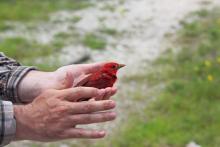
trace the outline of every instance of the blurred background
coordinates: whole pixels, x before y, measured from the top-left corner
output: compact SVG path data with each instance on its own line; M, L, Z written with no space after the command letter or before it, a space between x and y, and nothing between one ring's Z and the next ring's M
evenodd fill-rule
M114 98L117 102L118 119L112 123L92 125L88 127L108 130L108 135L102 140L78 140L74 139L52 143L44 143L25 141L12 143L7 147L76 147L80 146L105 147L220 147L220 92L219 88L220 74L220 1L216 0L55 0L0 0L0 51L26 65L34 65L41 70L52 71L63 65L113 60L128 65L120 73L120 79L116 86L120 89Z

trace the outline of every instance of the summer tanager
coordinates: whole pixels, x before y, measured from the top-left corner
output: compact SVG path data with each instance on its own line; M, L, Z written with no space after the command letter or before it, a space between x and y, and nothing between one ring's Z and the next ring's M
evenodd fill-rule
M108 87L112 87L116 81L117 79L117 71L121 68L125 66L124 64L119 64L114 62L110 62L105 64L98 71L90 75L77 84L77 86L92 87L98 88L99 89L103 89ZM87 99L89 98L85 99L83 100L89 100Z

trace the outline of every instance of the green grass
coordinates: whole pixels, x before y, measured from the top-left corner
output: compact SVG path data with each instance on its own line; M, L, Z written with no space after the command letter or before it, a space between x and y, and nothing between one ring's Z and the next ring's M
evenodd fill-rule
M105 5L104 5L102 9L105 10L112 12L114 12L116 8L117 7L113 4L107 4Z
M71 19L72 21L72 22L76 23L80 21L82 19L81 16L76 16Z
M88 0L80 0L82 1L74 0L62 0L58 1L50 0L31 0L33 1L25 0L1 0L0 3L0 22L9 21L24 21L43 20L47 19L50 13L60 10L77 10L85 8L92 5Z
M100 29L100 32L108 35L114 36L118 34L117 30L113 28L102 27L104 28Z
M182 48L177 54L170 50L166 52L163 56L154 63L155 70L145 78L150 82L152 86L157 84L164 83L166 86L162 93L156 94L156 100L152 101L148 107L144 111L145 117L140 119L140 115L132 115L128 121L128 123L123 125L122 131L118 133L116 137L109 142L115 147L120 147L124 146L129 147L183 147L190 142L194 141L204 147L218 147L220 143L220 91L219 89L220 75L220 11L215 9L215 10L205 12L205 11L194 14L198 16L198 19L189 23L184 23L182 28L178 33L177 44L182 46ZM144 85L145 83L138 80L139 85ZM143 75L137 76L137 78L143 78ZM136 97L137 93L132 95ZM132 76L131 80L135 78Z
M58 1L52 0L31 0L33 1L25 0L0 0L0 31L13 30L14 26L13 27L14 22L18 22L27 26L30 30L36 25L40 22L47 21L51 13L58 12L56 11L62 10L73 11L78 10L89 7L93 5L90 0L80 0L82 1L74 0L62 0ZM38 67L43 70L48 70L55 69L58 64L56 63L47 63L47 61L43 63L36 62L37 57L44 58L50 55L58 53L66 43L65 40L73 40L77 34L75 32L71 32L66 34L64 33L57 34L53 40L53 41L47 44L42 44L35 42L37 41L28 40L22 37L2 38L0 42L0 51L5 53L6 55L11 57L26 65L33 65ZM81 18L79 15L70 20L74 23L78 22Z
M0 24L0 31L4 31L13 29L13 25L12 27L11 25L4 22L3 22L1 23Z
M17 60L23 64L26 65L30 65L39 66L39 68L44 70L47 69L48 71L47 66L49 69L49 65L35 62L35 61L37 58L38 57L45 57L50 55L53 53L59 53L59 52L62 48L64 45L63 43L59 41L55 41L50 44L40 44L36 42L19 37L14 37L12 38L7 38L3 39L0 43L0 51L5 53L8 56ZM55 69L55 66L54 68L50 67L50 69Z
M86 46L92 49L103 49L105 48L107 43L106 40L98 35L91 33L88 34L87 33L83 39L82 43Z

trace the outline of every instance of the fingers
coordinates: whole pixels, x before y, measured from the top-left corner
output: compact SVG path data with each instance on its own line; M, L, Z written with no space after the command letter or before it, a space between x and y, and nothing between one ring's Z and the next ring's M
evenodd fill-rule
M69 108L69 112L72 114L81 114L94 113L94 112L110 110L114 108L115 108L116 105L114 101L110 100L104 100L102 101L89 101L72 103L68 102L67 104Z
M103 131L90 130L78 128L74 128L66 130L63 134L65 134L61 136L63 136L63 139L78 138L85 138L90 139L103 138L105 136L105 132Z
M109 88L111 87L107 88L107 90L105 91L107 91L105 95L102 100L107 100L112 96L115 94L116 94L117 90L117 89L113 87L114 88Z
M97 97L94 99L99 100L107 100L112 96L116 94L117 90L117 88L113 87L109 87L105 89L105 92L103 96Z
M70 125L76 124L74 125L83 124L87 124L98 123L110 121L114 120L116 117L116 113L114 112L99 112L101 113L86 114L82 114L74 115L70 116L68 120L71 120L68 122L73 122L69 124L72 124Z
M105 91L106 90L100 89L99 89L91 87L75 87L77 88L72 88L63 90L61 91L60 96L69 101L77 101L81 99L82 98L89 98L96 97L100 95L104 95Z
M63 90L60 93L60 97L69 101L74 102L85 100L87 100L91 98L95 98L97 100L104 100L108 99L117 92L117 89L115 88L110 87L105 89L99 89L91 87L74 87L76 88L71 88Z

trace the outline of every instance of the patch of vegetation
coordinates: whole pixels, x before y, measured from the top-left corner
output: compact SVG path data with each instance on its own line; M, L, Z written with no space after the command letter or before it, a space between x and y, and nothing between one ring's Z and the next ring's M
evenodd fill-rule
M80 39L79 36L80 36L78 32L77 33L75 29L74 31L74 27L72 30L67 32L63 32L57 33L54 37L53 43L54 42L60 43L59 42L64 44L70 42L71 40L71 43L76 42L78 41L78 43Z
M57 40L65 40L71 37L72 34L68 32L69 33L63 32L59 32L61 33L57 33L54 38Z
M76 23L80 21L82 19L81 16L75 16L71 19L72 21L72 22Z
M98 35L91 33L88 34L87 33L83 39L82 43L86 46L87 46L92 49L103 49L105 48L107 43L106 44L106 40L102 37L101 37Z
M93 5L90 0L80 0L82 1L74 0L64 0L60 1L48 0L34 0L30 1L26 0L1 0L0 3L0 31L5 30L9 27L8 26L5 22L9 22L13 21L25 23L33 22L35 23L39 21L43 21L48 19L50 14L57 11L62 10L70 10L72 11L82 9L89 7ZM79 21L79 17L73 19L74 22Z
M118 33L116 29L112 28L103 27L100 31L102 33L113 36L117 35Z
M18 22L26 25L29 30L34 29L37 22L46 21L51 13L61 10L68 10L72 11L86 8L91 6L94 4L88 0L80 0L82 1L74 0L64 0L60 1L48 0L34 0L30 1L26 0L0 0L0 31L11 30L15 26L9 25L14 22ZM26 65L31 65L38 66L42 69L53 69L57 67L57 63L51 64L53 63L44 64L40 62L34 62L40 58L45 58L50 55L58 54L59 52L66 43L65 39L70 40L74 38L76 34L71 32L66 34L63 33L57 34L52 42L48 44L41 44L35 41L29 40L22 37L18 37L6 38L2 39L0 43L0 51L17 60ZM70 20L75 23L81 19L78 15ZM46 63L48 62L43 62Z
M9 38L3 39L0 43L0 51L5 53L8 56L17 60L26 65L32 65L36 66L40 65L40 67L43 67L43 62L41 66L41 64L38 64L34 61L38 58L36 57L45 57L55 53L59 53L59 52L63 46L62 42L53 42L50 44L40 44L36 42L19 37L15 37L13 38Z
M196 14L200 17L205 17L209 15L209 11L205 9L202 9L198 11L194 14Z
M10 25L5 23L0 23L0 31L4 31L13 29L13 26Z
M220 15L219 10L215 10L211 11L208 11L206 15L196 14L199 18L194 21L184 24L182 30L179 31L178 44L181 44L182 48L177 54L170 50L166 53L154 64L156 70L154 71L146 77L149 81L153 79L153 84L165 83L166 87L162 93L158 94L156 100L152 101L144 111L146 117L141 119L139 115L130 117L127 125L123 125L122 131L115 138L111 140L111 145L118 147L122 146L133 147L181 147L186 146L189 142L194 141L202 146L209 147L218 147L220 143L220 119L219 115L220 111L220 92L219 88L220 74ZM142 81L140 84L144 84Z
M25 0L21 0L17 1L15 0L1 0L0 3L0 22L5 21L23 21L38 20L47 19L49 14L56 11L61 10L77 10L81 9L86 8L92 5L91 1L85 0L80 0L82 1L74 0L64 0L60 1L48 0L31 0L33 1Z
M116 6L112 4L106 4L105 7L104 5L102 9L105 10L112 12L114 12L116 8Z

